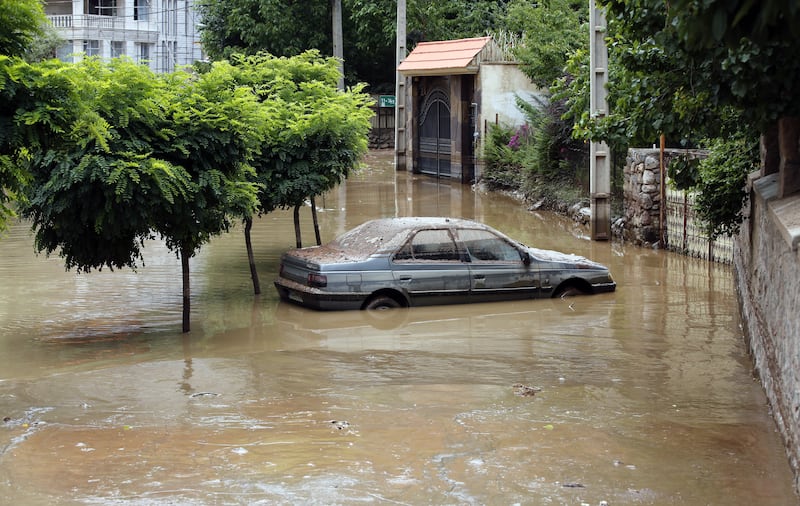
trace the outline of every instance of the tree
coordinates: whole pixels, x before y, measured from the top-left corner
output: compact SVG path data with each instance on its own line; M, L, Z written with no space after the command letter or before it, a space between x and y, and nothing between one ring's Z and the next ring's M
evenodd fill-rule
M697 112L697 119L691 123L693 127L711 123L703 113L717 107L729 105L740 109L746 121L763 133L778 117L800 114L800 105L795 99L795 84L800 76L800 62L794 57L800 49L800 39L792 35L800 18L800 8L792 2L779 0L757 3L746 0L721 1L679 0L668 7L661 0L646 0L635 2L612 0L608 4L614 46L621 46L619 55L626 69L639 72L652 67L654 57L665 65L657 67L657 77L642 85L646 88L677 92L675 103L684 119Z
M128 60L114 60L109 66L94 59L86 59L75 65L52 61L36 66L19 63L13 74L30 98L21 103L17 112L20 144L29 154L28 167L33 177L29 199L21 212L34 224L36 250L62 255L67 267L86 273L92 269L138 267L144 240L158 234L165 238L168 247L180 255L183 272L183 331L190 330L189 260L209 238L228 229L235 217L251 211L256 201L256 184L247 181L248 161L260 138L259 102L251 91L234 85L225 64L215 64L207 74L196 76L181 72L162 77Z
M24 154L14 148L13 119L15 109L14 104L22 95L18 86L9 79L9 74L15 66L15 57L23 56L31 42L42 33L46 22L41 2L37 0L0 1L0 232L5 230L9 220L15 216L14 203L23 196L22 190L29 176L20 166L17 159Z
M189 260L212 237L230 229L235 218L252 215L257 202L257 184L251 181L252 169L248 163L257 151L263 131L263 116L258 98L250 89L236 85L229 62L216 62L209 71L198 76L177 72L167 76L168 101L167 117L173 136L168 143L159 144L152 153L185 171L191 180L191 191L189 198L179 199L167 206L155 207L153 219L154 229L166 239L167 246L180 255L183 277L183 331L189 331L190 290L189 285Z
M408 7L409 37L412 46L419 42L426 41L444 40L482 36L497 30L501 25L506 9L507 0L494 1L468 0L451 0L435 2L418 0L409 2Z
M278 56L292 56L312 48L317 48L327 54L331 54L332 48L330 29L330 21L329 0L315 0L300 2L293 2L282 0L234 0L223 2L216 0L203 0L198 4L202 17L201 37L205 50L215 59L223 59L238 53L254 54L262 50Z
M520 38L520 42L514 51L514 55L521 64L521 68L536 85L543 89L549 88L557 78L562 77L568 57L579 49L588 49L588 13L587 2L571 0L556 0L534 3L522 0L516 0L509 4L503 25L506 29Z
M757 4L748 0L720 1L682 0L666 3L661 0L609 0L606 4L609 27L609 98L611 114L599 121L590 117L587 105L588 88L576 70L586 63L577 59L570 61L576 79L563 81L561 91L570 97L571 112L576 122L576 131L581 137L605 140L617 149L624 149L628 143L651 144L662 134L675 146L715 146L719 149L736 149L753 155L752 142L742 144L741 137L755 139L759 132L767 132L780 116L798 114L800 107L793 98L796 94L794 87L800 76L800 64L793 56L799 47L796 37L789 36L791 21L800 15L796 7L781 0ZM740 207L746 194L739 190L711 192L702 201L701 213L709 218L707 225L710 236L736 230L741 219ZM691 181L706 192L712 183L727 188L742 188L747 171L756 165L757 158L747 163L714 155L699 167L700 173ZM722 147L717 138L728 138L739 144Z
M227 3L214 0L201 0L200 7L203 23L201 34L204 46L212 58L221 59L237 53L251 54L265 52L278 56L294 56L306 50L316 49L327 56L332 53L330 0L319 0L296 2L285 0L233 0ZM395 77L395 44L396 2L392 0L342 0L343 14L345 74L347 84L367 81L376 89L392 90ZM408 3L409 34L412 44L421 41L481 36L496 28L504 13L506 1L484 0L449 0L433 2L415 0Z
M294 207L296 211L308 199L324 193L343 181L367 151L367 134L370 128L371 100L362 90L362 85L342 92L337 89L339 73L337 60L330 58L322 58L317 51L310 51L291 58L279 58L266 54L232 57L232 73L238 83L254 90L260 99L265 117L265 125L258 154L251 162L260 188L258 213L267 213L279 208ZM252 221L251 216L245 215L245 233L255 292L259 291L249 236ZM295 227L299 227L295 213Z

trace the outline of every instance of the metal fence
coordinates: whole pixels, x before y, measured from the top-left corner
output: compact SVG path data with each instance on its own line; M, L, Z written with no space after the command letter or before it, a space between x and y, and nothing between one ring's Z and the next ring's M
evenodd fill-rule
M667 183L666 194L666 225L667 247L671 250L687 255L721 263L731 263L733 258L733 238L727 234L711 242L700 225L694 208L695 194L688 192L672 189Z

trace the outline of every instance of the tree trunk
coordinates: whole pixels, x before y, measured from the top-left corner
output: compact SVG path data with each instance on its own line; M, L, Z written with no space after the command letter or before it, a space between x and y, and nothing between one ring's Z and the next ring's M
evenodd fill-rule
M244 233L245 235L246 247L250 269L251 276L253 284L254 292L257 295L261 293L260 284L255 264L251 238L251 231L253 222L252 217L245 219L245 228Z
M190 286L189 253L185 247L182 247L180 251L181 257L183 288L183 320L182 331L185 333L190 331Z
M321 245L321 239L319 227L318 222L317 212L315 202L315 198L311 195L311 203L313 222L314 229L315 233L316 243L318 246Z
M302 245L299 218L299 212L300 206L299 204L294 207L294 222L296 238L296 247L301 249Z

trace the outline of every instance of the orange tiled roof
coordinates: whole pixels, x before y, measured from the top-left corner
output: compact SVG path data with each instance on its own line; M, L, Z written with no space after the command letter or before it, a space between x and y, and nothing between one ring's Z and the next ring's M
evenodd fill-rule
M398 67L399 72L409 75L442 75L478 73L478 65L476 57L491 39L491 36L447 41L421 42L415 48Z

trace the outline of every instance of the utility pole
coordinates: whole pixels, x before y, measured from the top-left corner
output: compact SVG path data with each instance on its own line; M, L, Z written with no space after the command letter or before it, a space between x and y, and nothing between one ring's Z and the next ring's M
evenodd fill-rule
M610 163L609 148L605 142L591 142L590 149L590 171L591 239L596 240L610 240ZM606 27L606 19L603 10L597 7L594 0L589 0L590 26L590 115L594 118L602 118L608 114L607 98L608 64L607 49L605 41Z
M342 17L342 4L341 0L331 0L332 14L332 27L333 49L333 56L338 59L340 75L338 83L338 90L344 90L343 63L343 40Z
M395 166L396 170L406 170L407 166L406 153L406 94L405 77L401 75L399 71L396 71L395 110ZM396 59L396 69L406 57L406 0L397 0Z

